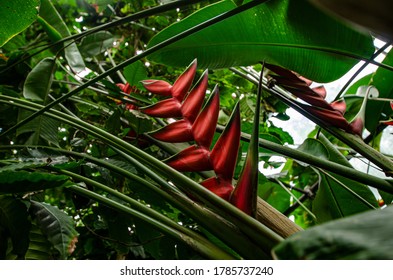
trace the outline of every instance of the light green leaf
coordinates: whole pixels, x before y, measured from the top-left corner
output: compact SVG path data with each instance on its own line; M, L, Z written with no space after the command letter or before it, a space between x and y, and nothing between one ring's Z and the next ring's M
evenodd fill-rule
M32 200L30 208L33 216L35 216L37 223L50 242L54 247L60 254L60 258L66 259L69 254L70 245L74 239L77 235L77 232L74 227L74 223L73 219L64 212L54 206L44 203L33 201Z
M12 38L24 30L29 26L36 20L38 13L38 9L40 4L40 0L15 0L9 1L3 0L1 4L0 13L0 48Z
M52 255L53 251L53 250L51 245L38 226L37 226L35 221L33 221L29 236L30 243L27 251L25 257L26 260L48 260L54 257Z
M144 88L140 83L140 81L147 79L147 72L145 67L141 61L138 61L124 68L124 70L123 74L129 84L133 86L137 86L142 89L144 89Z
M326 223L296 234L281 243L273 249L275 256L281 259L297 259L301 260L310 259L322 259L331 260L356 259L369 260L374 259L378 260L385 259L393 259L393 239L390 237L393 230L393 224L390 222L393 217L393 207L387 207L387 209L370 211L339 220Z
M312 80L320 82L328 82L338 79L356 64L357 60L314 49L319 48L346 52L364 57L370 57L374 51L372 38L359 33L323 13L304 0L272 0L225 20L187 37L160 50L151 55L150 59L169 65L183 67L197 57L199 68L223 68L233 66L245 66L255 64L262 60L291 69ZM151 47L186 30L221 14L233 9L237 6L231 1L221 1L198 11L185 19L168 27L154 37L147 47Z

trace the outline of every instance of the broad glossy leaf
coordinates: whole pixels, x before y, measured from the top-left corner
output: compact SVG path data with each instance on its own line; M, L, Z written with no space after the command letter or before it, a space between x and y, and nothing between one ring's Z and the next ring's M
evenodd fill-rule
M0 47L1 47L12 38L24 30L29 26L36 20L38 13L38 8L40 4L40 0L14 0L12 1L2 1L0 12Z
M297 259L301 260L308 259L326 259L331 260L360 259L365 260L378 259L393 259L393 240L391 236L393 229L393 223L389 222L393 217L393 207L387 207L386 209L371 211L321 225L296 234L281 243L273 249L274 254L280 259Z
M41 0L40 12L39 14L42 19L44 19L45 23L43 27L47 32L50 37L52 34L56 33L56 36L50 38L55 41L59 40L58 35L59 35L63 38L70 36L71 34L67 26L59 13L56 9L53 4L50 0ZM66 42L64 43L65 49L65 57L72 70L76 73L83 71L86 67L83 59L76 44L74 43Z
M42 104L47 103L44 101L48 101L48 95L52 84L54 71L55 71L56 65L55 59L51 58L45 58L36 65L28 75L24 84L23 91L23 96L27 99L38 102Z
M18 171L7 170L0 172L0 193L8 193L12 194L30 192L51 188L58 187L64 184L68 179L68 177L64 175L58 175L36 171L30 172L22 170Z
M262 60L293 70L314 81L327 82L337 79L347 72L357 61L349 58L307 48L321 48L347 52L364 57L368 57L373 53L374 49L371 37L359 33L323 13L304 0L272 0L218 23L166 47L150 56L151 59L168 65L181 66L186 66L191 59L198 58L199 67L206 68L221 68L234 66L255 64ZM198 11L185 19L168 27L153 38L148 46L151 47L196 25L237 7L232 1L221 1ZM299 48L293 46L302 46L306 48Z
M60 258L66 259L69 254L69 248L73 239L77 236L77 232L74 227L74 222L72 218L58 208L54 206L44 203L33 201L31 201L31 205L30 209L32 213L32 215L36 218L37 224L50 242L57 250L60 254Z
M263 174L259 174L259 181L258 196L267 202L276 209L281 212L284 212L290 205L290 196L287 191L284 190L283 187L276 183L269 181Z
M12 241L12 253L18 255L18 257L23 258L28 248L29 242L29 237L30 223L28 220L28 214L27 209L25 204L18 199L12 197L6 196L0 196L0 228L2 227L6 229Z

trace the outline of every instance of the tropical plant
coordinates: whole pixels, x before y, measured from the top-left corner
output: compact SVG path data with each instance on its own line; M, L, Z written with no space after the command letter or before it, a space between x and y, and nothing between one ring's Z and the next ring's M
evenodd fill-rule
M379 37L387 42L392 34L362 20L359 24L375 33L360 31L318 8L324 1L317 6L304 0L203 1L199 0L159 1L27 0L7 2L1 12L0 45L0 164L0 259L364 259L393 258L393 247L389 238L393 184L393 163L389 146L391 142L393 65L389 42L377 48L373 45ZM316 125L302 143L295 143L290 125L280 128L276 119L290 123L289 112L293 109ZM359 62L358 70L336 92L329 92L328 83L344 76ZM359 79L359 73L368 65L375 65L373 73ZM352 164L359 160L367 162L367 171ZM386 58L377 63L380 54Z

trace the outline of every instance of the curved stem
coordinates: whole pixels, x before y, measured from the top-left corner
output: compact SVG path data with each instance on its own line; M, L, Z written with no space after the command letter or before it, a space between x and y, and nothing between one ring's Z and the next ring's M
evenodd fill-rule
M119 203L93 192L78 186L73 186L67 187L72 191L102 203L110 207L140 219L150 224L159 230L183 242L205 257L212 259L234 259L234 257L221 249L204 238L200 235L192 231L181 226L177 223L150 208L147 207L122 194L115 191L97 182L71 172L63 170L61 173L63 173L73 178L84 182L97 188L99 188L117 197L130 204L132 208Z
M168 178L184 192L189 193L209 206L226 219L236 225L250 238L254 245L258 246L269 256L272 248L283 240L280 236L264 225L244 213L226 201L215 195L205 188L191 179L173 169L164 163L130 144L103 130L85 122L55 110L51 109L51 112L44 113L54 119L60 120L96 137L102 140L106 143L132 156L143 164L148 166L157 173ZM34 103L6 96L0 96L0 102L3 102L4 99L13 100L12 105L18 106L25 109L33 111L38 111L42 106Z

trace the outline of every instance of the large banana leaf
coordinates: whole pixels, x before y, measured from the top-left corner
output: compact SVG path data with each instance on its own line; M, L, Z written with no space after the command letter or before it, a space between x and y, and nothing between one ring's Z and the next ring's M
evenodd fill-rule
M16 35L25 29L36 20L38 13L38 8L40 4L40 0L21 0L5 1L1 1L0 18L0 47L4 45L8 41Z
M321 12L304 0L271 0L200 31L164 48L150 56L152 60L174 66L184 66L194 59L198 59L199 67L206 68L220 68L244 65L251 65L263 60L291 69L312 80L322 82L328 82L339 78L351 68L358 61L336 53L343 52L364 57L368 57L373 53L374 49L371 37L359 33ZM200 10L183 20L168 27L154 37L147 47L151 47L188 29L237 7L232 1L227 0L216 3ZM321 48L335 53L320 51Z
M386 221L391 221L393 214L393 207L387 207L387 209L370 211L360 214L321 225L294 235L278 245L274 250L274 254L281 259L330 259L334 260L341 259L393 259L393 240L391 236L393 228L393 224Z

